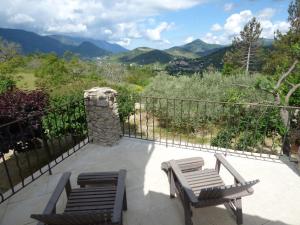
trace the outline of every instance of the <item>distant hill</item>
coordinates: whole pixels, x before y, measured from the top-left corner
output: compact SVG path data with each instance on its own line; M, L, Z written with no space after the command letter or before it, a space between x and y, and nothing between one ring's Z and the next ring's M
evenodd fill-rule
M143 49L141 50L140 48L138 49L133 50L133 54L124 56L119 59L121 62L128 63L134 63L142 65L157 63L165 64L170 62L170 61L174 59L175 58L171 55L163 51L154 49Z
M23 54L28 54L37 52L48 53L53 52L59 55L63 55L65 51L70 51L78 54L82 57L88 58L105 56L111 54L111 52L105 50L98 47L92 43L88 42L83 42L78 45L65 44L59 41L48 36L42 36L35 33L22 30L14 29L8 29L0 28L0 37L8 41L14 42L20 44L22 48Z
M115 61L125 63L131 62L132 59L141 54L143 54L150 51L154 50L154 49L146 47L140 47L133 49L133 50L117 54L111 55L110 58L111 61Z
M197 39L189 43L182 46L180 47L182 48L189 51L196 53L201 53L205 52L209 50L216 49L223 47L225 47L224 46L216 44L210 44L203 41L199 39Z
M84 42L89 42L93 44L99 48L103 49L109 52L115 53L128 52L129 50L117 44L113 44L103 40L97 40L89 38L73 37L62 35L49 35L49 37L57 40L64 44L69 45L78 46Z
M191 58L195 58L199 57L199 55L195 53L180 47L176 46L165 50L165 52L166 52L176 57L182 57Z
M109 52L103 49L99 48L95 45L93 43L87 42L83 42L78 46L74 47L72 51L75 53L77 53L81 56L83 57L90 58L102 56L110 54L109 53Z
M207 55L219 49L224 47L224 46L216 44L210 44L203 41L199 39L197 39L187 44L181 46L177 46L164 50L167 52L175 56L179 56L189 58L198 58L196 57Z
M27 54L35 52L42 52L44 53L55 52L59 55L62 55L66 50L70 49L65 45L56 40L53 39L49 37L37 35L36 33L26 31L22 30L12 29L6 29L0 28L0 35L3 39L20 44L22 48L23 54Z

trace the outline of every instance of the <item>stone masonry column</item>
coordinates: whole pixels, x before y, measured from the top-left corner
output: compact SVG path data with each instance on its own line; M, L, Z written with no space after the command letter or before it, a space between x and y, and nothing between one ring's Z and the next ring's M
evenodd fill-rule
M117 92L111 88L105 87L95 87L85 91L84 96L87 118L89 136L92 141L97 144L107 146L111 146L119 142L121 131L120 122L116 100Z

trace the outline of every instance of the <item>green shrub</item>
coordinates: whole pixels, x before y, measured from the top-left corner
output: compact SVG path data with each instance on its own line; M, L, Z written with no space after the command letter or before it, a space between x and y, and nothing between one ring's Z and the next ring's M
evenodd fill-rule
M15 87L16 83L15 81L10 78L6 76L0 75L0 94L1 94L9 90L11 90Z
M117 86L116 88L118 92L117 100L118 108L119 115L121 122L125 121L128 116L134 112L135 108L135 104L137 97L137 93L131 89L125 86Z

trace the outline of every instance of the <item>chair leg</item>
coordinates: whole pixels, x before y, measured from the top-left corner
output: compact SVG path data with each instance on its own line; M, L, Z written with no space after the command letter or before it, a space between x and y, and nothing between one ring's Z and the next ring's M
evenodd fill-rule
M126 211L127 209L127 200L126 191L126 187L124 191L123 204L123 210Z
M185 225L193 225L192 218L192 212L190 204L187 197L186 197L184 193L183 200L184 213L185 221Z
M170 190L170 198L175 198L175 194L176 192L175 187L176 189L175 185L174 176L172 172L173 171L169 171L169 176Z
M237 198L235 202L236 210L236 221L238 225L244 224L243 223L243 217L242 206L242 202L241 198Z

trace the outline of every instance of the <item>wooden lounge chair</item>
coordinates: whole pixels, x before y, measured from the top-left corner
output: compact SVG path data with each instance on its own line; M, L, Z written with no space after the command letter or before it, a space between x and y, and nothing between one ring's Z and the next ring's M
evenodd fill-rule
M171 160L162 164L162 169L167 173L170 184L170 197L173 198L176 194L182 201L184 209L185 221L185 225L192 225L192 214L191 207L200 208L224 204L227 209L231 210L236 217L236 221L238 225L243 224L242 205L241 198L248 195L252 195L253 191L252 186L259 182L259 180L255 180L247 182L241 176L229 163L222 154L215 154L216 160L216 164L215 169L206 169L202 170L202 166L204 165L202 158L198 158L198 162L195 162L195 158L180 160ZM222 164L234 178L234 185L225 185L219 173ZM189 166L189 161L192 161ZM187 170L184 168L190 168Z
M126 173L125 169L118 172L80 174L81 182L83 179L82 187L71 189L70 180L71 173L67 172L62 175L48 203L42 214L32 214L31 217L40 221L37 225L92 225L99 225L106 224L108 225L115 224L113 225L122 224L123 210L127 210L125 182ZM60 196L65 189L68 201L67 202L66 207L62 214L56 214L56 205ZM91 185L89 181L92 174L99 180L99 184L93 179L93 186L84 187L87 185ZM84 175L89 176L88 179L84 179Z

